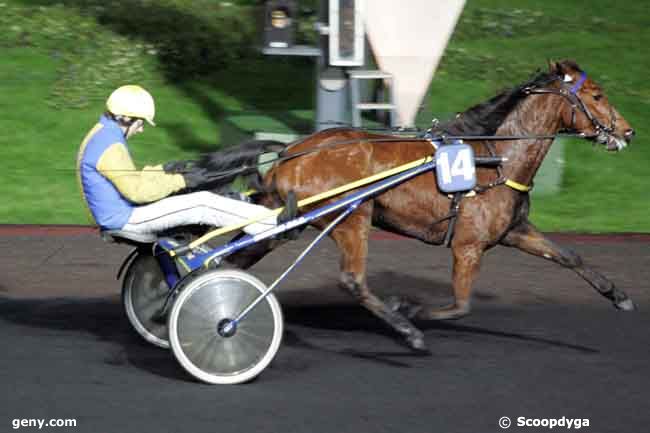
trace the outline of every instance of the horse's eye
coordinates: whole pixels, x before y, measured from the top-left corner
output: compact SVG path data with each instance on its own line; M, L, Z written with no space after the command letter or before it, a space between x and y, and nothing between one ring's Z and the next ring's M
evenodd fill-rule
M603 95L601 94L595 94L597 95L593 95L594 100L598 101L601 100Z

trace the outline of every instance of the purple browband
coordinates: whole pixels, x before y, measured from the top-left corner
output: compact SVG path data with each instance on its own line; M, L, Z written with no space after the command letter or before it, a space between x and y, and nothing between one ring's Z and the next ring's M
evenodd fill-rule
M582 72L580 77L579 79L570 90L570 93L575 94L579 91L581 87L586 80L587 76L586 72Z

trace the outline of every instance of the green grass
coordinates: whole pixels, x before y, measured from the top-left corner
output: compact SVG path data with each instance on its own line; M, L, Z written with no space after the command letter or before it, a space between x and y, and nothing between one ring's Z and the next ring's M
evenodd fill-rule
M313 65L311 60L253 56L241 50L231 52L224 62L212 51L203 66L195 61L201 43L211 47L223 29L212 24L221 14L234 15L219 2L187 2L168 0L147 3L147 16L120 24L92 1L6 0L0 4L0 88L0 146L3 150L0 223L80 224L88 222L73 172L78 145L103 110L103 100L113 88L125 82L139 82L153 92L158 106L157 126L132 139L133 157L139 165L192 157L227 143L221 143L221 126L226 117L262 113L271 118L266 124L282 123L288 127L303 129L310 123L303 113L314 108ZM422 121L460 111L530 77L548 59L574 58L603 86L610 99L637 131L637 138L626 151L613 155L582 141L570 141L566 147L566 168L560 194L533 197L532 219L543 229L588 232L650 232L650 193L646 190L650 161L647 119L650 109L649 57L650 31L648 5L631 0L614 3L603 0L584 2L516 0L469 0L430 88L425 109L418 118ZM129 0L125 3L142 12L139 1ZM178 47L189 47L184 58ZM182 24L195 21L196 29Z
M561 192L552 196L533 197L532 220L545 230L589 231L593 232L634 231L650 232L650 194L645 187L650 169L649 129L646 120L650 107L650 86L646 74L650 61L644 52L650 41L647 4L624 2L617 6L602 0L590 2L588 9L580 2L548 1L541 8L539 2L523 1L471 1L463 17L431 88L432 112L446 112L448 106L465 107L493 95L502 87L523 81L538 67L543 67L545 59L574 58L603 86L611 101L637 132L637 137L629 148L619 154L611 154L584 141L572 140L565 146L565 170ZM534 19L539 25L520 24L526 19ZM440 94L450 95L451 99L439 98ZM527 12L517 13L516 8Z

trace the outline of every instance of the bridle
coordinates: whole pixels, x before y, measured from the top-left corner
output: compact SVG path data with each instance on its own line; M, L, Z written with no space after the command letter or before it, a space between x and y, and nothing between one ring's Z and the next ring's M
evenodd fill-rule
M580 78L571 86L571 82L565 79L570 76L554 75L549 82L561 81L560 89L541 87L526 87L522 90L527 94L557 94L567 99L571 106L571 125L568 129L572 132L578 132L575 125L576 117L576 111L579 110L585 115L592 125L596 133L588 138L593 138L598 142L602 144L607 143L609 136L614 133L616 124L616 115L614 109L610 105L610 110L611 126L606 126L598 119L594 116L578 94L587 78L586 72L581 72Z

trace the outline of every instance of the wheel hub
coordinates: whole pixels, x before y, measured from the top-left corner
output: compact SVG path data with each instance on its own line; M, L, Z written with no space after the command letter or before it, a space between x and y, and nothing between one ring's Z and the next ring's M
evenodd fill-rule
M225 318L220 321L217 326L217 331L220 336L225 338L229 338L235 335L237 328L237 322L234 321L228 318Z

